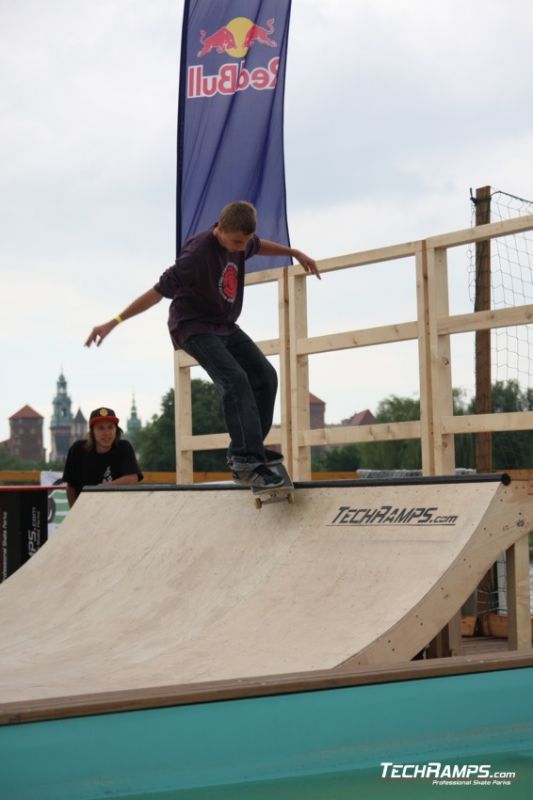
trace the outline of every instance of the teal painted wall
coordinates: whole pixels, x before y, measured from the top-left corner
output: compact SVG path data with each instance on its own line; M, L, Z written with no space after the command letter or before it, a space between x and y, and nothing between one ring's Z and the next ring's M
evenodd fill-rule
M493 769L519 772L512 786L465 786L469 799L481 790L484 797L531 798L533 788L533 668L495 672L219 702L0 727L0 800L98 800L102 798L181 798L299 798L336 800L345 797L432 797L447 791L456 800L462 796L460 788L432 786L430 781L383 780L381 762L425 764L430 761L459 764L492 764Z

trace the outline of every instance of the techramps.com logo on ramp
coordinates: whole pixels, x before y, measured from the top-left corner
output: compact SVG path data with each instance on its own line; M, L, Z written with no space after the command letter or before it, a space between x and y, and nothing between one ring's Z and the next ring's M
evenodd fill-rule
M212 54L227 56L235 60L220 65L216 74L205 74L203 63L189 66L187 70L187 99L208 98L217 95L230 95L250 89L258 91L273 90L276 86L280 60L279 56L271 58L266 65L249 69L245 66L245 60L249 50L257 45L275 49L279 46L273 37L275 22L274 18L267 20L263 27L244 17L236 17L211 33L201 29L198 42L201 46L196 55L199 60Z
M366 507L362 508L347 506L341 506L328 526L385 526L389 525L414 526L432 526L436 525L447 526L455 526L459 518L457 514L444 513L437 507L400 507L392 505L382 505L376 508Z

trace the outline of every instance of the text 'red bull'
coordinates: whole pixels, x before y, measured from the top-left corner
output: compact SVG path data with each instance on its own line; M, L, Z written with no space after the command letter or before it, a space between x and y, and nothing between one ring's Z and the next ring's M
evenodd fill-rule
M210 97L217 95L232 95L239 91L250 89L261 91L275 89L278 75L280 58L276 57L269 61L267 67L259 67L249 70L244 67L244 61L238 63L227 63L220 66L217 75L205 75L203 65L196 65L188 67L187 80L187 99Z

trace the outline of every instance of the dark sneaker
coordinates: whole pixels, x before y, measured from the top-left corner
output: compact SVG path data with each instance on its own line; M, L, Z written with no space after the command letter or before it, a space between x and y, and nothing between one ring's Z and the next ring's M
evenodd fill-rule
M249 470L245 471L237 471L232 469L231 471L232 479L236 484L246 486L251 486L251 479L253 471Z
M278 487L284 484L284 478L265 465L259 465L252 473L249 484L250 486L258 488L265 488L265 489Z
M284 459L284 455L276 451L268 448L264 448L264 464L268 466L283 463ZM232 455L228 455L226 458L227 467L232 471L234 471L236 462L241 463ZM257 465L258 461L252 462L251 469Z
M232 480L239 485L268 489L280 486L284 483L284 478L264 465L260 465L251 470L232 470Z
M265 464L268 466L276 464L280 464L284 461L284 455L276 451L268 448L264 448L265 460Z

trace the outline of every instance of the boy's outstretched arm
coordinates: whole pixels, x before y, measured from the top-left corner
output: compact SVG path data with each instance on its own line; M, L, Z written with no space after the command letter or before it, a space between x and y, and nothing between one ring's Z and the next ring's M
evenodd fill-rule
M152 288L137 298L123 311L114 318L105 323L95 326L86 341L85 346L89 347L94 342L98 347L107 335L122 321L124 321L147 310L162 299L162 295Z
M319 279L321 278L316 261L301 251L273 242L261 238L258 253L259 255L272 256L285 255L296 258L305 270L313 274Z

